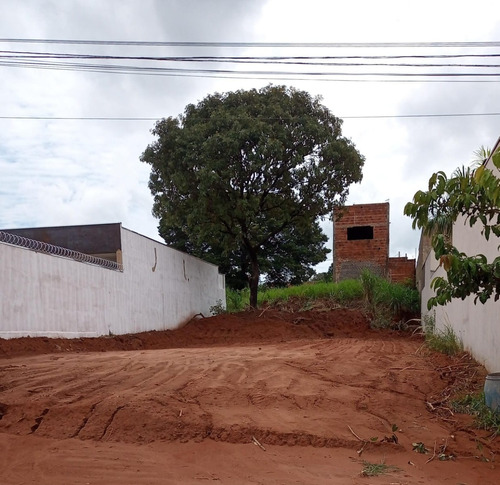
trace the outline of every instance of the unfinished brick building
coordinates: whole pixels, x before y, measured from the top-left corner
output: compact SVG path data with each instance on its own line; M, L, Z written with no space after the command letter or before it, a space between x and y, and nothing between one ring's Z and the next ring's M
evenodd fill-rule
M334 249L333 254L334 262L333 277L335 282L347 279L358 278L364 269L369 269L372 273L388 278L394 282L415 281L415 259L408 259L406 255L402 257L389 258L389 203L362 204L347 206L342 210L340 219L334 215Z

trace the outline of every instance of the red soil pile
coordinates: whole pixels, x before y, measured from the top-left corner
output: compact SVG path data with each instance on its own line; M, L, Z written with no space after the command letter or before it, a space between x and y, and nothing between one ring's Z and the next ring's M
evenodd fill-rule
M36 338L0 340L0 440L0 484L34 483L56 485L198 484L205 480L228 484L272 484L294 483L322 485L370 484L497 484L499 475L495 459L500 452L500 442L491 433L473 428L471 416L459 415L451 410L450 395L480 389L486 371L465 354L452 358L427 351L421 337L407 333L371 330L362 311L345 309L317 309L313 311L285 311L270 308L230 315L194 319L179 330L75 340ZM365 462L395 465L390 474L369 478L360 475Z

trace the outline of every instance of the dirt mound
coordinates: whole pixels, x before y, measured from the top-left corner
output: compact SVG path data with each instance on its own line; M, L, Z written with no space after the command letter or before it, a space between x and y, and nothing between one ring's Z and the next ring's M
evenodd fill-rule
M0 467L7 483L68 483L68 477L81 477L80 484L197 483L201 480L217 480L223 483L306 483L331 484L360 483L361 460L398 466L402 471L389 482L413 484L499 483L494 459L500 452L500 443L487 432L472 428L472 417L453 414L448 399L455 389L476 391L484 380L485 370L466 355L452 358L424 350L421 337L394 332L371 330L364 315L356 310L341 309L322 311L289 312L270 309L193 320L179 330L93 339L19 339L1 342L4 359L0 360ZM142 481L130 473L129 466L148 474ZM304 477L298 480L286 471L290 469ZM417 454L414 443L424 452ZM195 466L202 459L203 468Z
M343 337L359 337L370 334L369 322L366 317L360 310L343 308L323 311L307 311L289 312L271 309L248 311L235 314L223 314L208 318L198 316L178 330L154 331L135 334L92 338L63 339L57 338L31 337L12 339L0 339L0 357L67 352L101 352L106 351L159 349L266 342L284 342L292 340Z

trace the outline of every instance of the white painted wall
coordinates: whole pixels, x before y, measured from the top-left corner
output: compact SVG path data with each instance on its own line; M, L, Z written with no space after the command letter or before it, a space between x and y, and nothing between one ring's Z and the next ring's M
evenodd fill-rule
M0 242L0 338L11 338L25 336L65 337L70 338L132 333L153 330L175 329L199 313L209 317L209 309L220 300L225 306L225 289L224 276L219 274L217 267L121 227L123 272L108 269L7 244Z
M421 299L422 303L422 317L429 314L434 316L437 330L443 330L448 326L452 328L459 339L463 342L465 349L471 353L477 361L483 364L489 372L500 372L500 300L495 302L491 299L484 304L478 303L474 305L474 296L469 297L464 300L454 299L445 306L438 306L429 311L427 309L427 302L434 294L429 285L433 278L439 276L445 276L445 271L441 267L433 271L436 265L433 251L428 256L425 266L425 280L426 284L422 291Z
M445 276L445 270L439 266L432 249L424 263L424 285L422 289L422 316L430 313L434 315L437 329L442 331L446 326L450 326L462 341L466 350L470 352L476 360L483 364L489 372L500 372L500 301L494 302L492 298L483 305L479 302L474 305L474 295L463 300L454 298L448 305L435 307L429 312L427 308L427 302L434 293L430 288L430 283L434 277ZM500 255L499 249L500 239L492 234L487 242L482 235L479 224L471 228L462 219L457 221L453 228L453 243L458 250L469 255L484 254L490 261ZM487 167L499 173L489 160Z

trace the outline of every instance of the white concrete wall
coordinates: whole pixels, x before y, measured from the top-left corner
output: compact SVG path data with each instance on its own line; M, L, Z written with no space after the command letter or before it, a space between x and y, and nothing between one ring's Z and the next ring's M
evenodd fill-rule
M24 336L81 337L133 333L151 330L160 330L177 328L198 313L208 316L210 307L221 300L225 306L225 291L224 276L218 274L218 267L168 247L163 244L122 228L123 272L111 270L6 244L0 242L0 338L11 338Z
M425 267L425 280L426 284L422 291L422 316L429 315L434 317L437 330L444 330L447 326L452 328L457 336L463 343L465 349L471 353L477 361L483 364L489 372L500 372L500 301L495 302L491 299L483 305L479 302L474 305L474 296L469 297L464 300L454 299L445 306L438 306L428 311L427 302L434 293L429 285L433 278L437 276L445 276L445 272L442 267L434 271L432 269L435 265L434 253L430 252Z
M483 305L479 301L474 305L474 296L470 296L464 300L454 299L445 306L434 307L430 313L435 316L436 328L442 330L446 326L450 326L462 341L466 350L470 352L476 360L485 365L489 372L500 372L500 301L494 302L492 298ZM488 242L481 234L481 229L478 224L471 228L462 219L457 221L453 228L453 243L458 250L469 255L484 254L491 261L500 254L498 248L500 244L500 239L492 234ZM444 269L440 267L434 256L432 249L425 262L424 286L422 290L422 312L423 316L429 313L427 309L427 301L434 294L429 285L435 276L446 276ZM496 171L490 160L487 167Z

